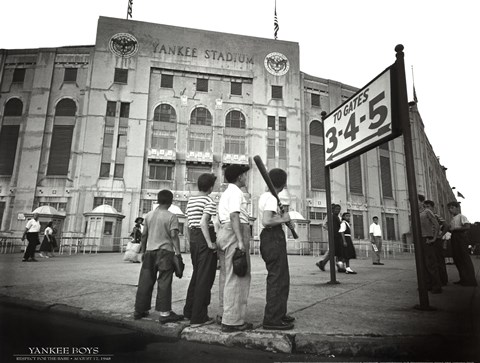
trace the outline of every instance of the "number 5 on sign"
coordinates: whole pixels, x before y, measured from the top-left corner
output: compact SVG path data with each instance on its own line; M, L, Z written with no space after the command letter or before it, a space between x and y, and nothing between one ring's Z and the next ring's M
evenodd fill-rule
M395 129L392 125L392 115L391 66L366 86L326 117L324 121L325 159L325 166L335 166L396 136Z

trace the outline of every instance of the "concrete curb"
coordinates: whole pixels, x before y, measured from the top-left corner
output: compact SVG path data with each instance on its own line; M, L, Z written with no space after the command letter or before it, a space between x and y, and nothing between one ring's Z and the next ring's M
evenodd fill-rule
M130 329L155 336L176 340L181 339L188 341L209 344L223 345L229 347L233 346L266 351L291 354L313 354L321 356L377 357L404 358L426 356L433 357L430 353L432 347L450 347L456 342L461 343L465 336L447 337L437 335L419 336L376 336L354 335L331 335L311 333L287 333L264 330L251 330L246 332L228 333L223 333L218 325L209 325L197 328L190 328L186 322L172 323L161 325L154 319L146 318L134 321L131 315L120 314L116 315L108 314L98 311L87 311L83 309L62 304L52 304L8 296L0 294L0 304L19 307L39 311L48 311L95 322ZM438 357L439 350L434 355Z
M181 334L181 338L188 341L196 342L229 346L245 347L251 349L257 349L266 351L286 353L292 353L294 341L292 335L252 330L247 332L224 333L218 328L194 328L185 328Z

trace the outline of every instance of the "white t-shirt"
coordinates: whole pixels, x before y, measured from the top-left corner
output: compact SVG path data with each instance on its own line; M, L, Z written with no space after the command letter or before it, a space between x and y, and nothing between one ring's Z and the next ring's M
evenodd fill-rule
M451 225L451 230L454 230L459 229L465 225L470 223L467 218L463 215L459 213L453 217L452 216Z
M39 222L32 218L32 219L29 220L26 225L26 229L28 229L28 231L26 232L30 233L39 232L41 228L40 222Z
M382 237L382 233L381 228L378 224L374 223L373 222L370 226L370 228L369 233L376 237Z
M349 229L350 227L349 223L345 220L344 219L341 223L340 228L338 232L341 233L347 232L346 231L348 226ZM350 234L345 234L346 236L350 236Z
M279 212L277 200L270 192L265 192L260 196L258 204L258 217L261 222L260 227L262 229L264 228L263 221L263 217L264 211L271 211L278 214Z
M247 201L241 189L237 185L230 183L225 191L223 192L218 205L218 214L220 222L223 223L230 222L230 213L239 212L240 214L240 223L249 223L249 218L247 210Z
M53 233L53 229L51 227L47 227L44 232L45 235L50 235L50 237Z

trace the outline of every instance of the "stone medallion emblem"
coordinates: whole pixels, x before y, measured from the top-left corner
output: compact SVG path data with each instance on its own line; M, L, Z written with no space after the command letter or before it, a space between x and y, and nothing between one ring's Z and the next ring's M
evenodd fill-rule
M281 76L287 73L289 69L290 64L286 56L281 53L276 52L272 52L265 57L264 65L268 72L272 74L277 76Z
M130 34L126 33L118 33L113 35L110 40L109 45L111 52L118 56L123 57L130 57L134 55L138 50L138 42L134 36Z

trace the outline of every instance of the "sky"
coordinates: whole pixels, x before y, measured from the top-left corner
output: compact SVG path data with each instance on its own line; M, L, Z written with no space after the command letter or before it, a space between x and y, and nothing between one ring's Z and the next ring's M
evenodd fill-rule
M427 135L436 155L447 169L447 177L455 192L459 191L466 199L457 198L462 204L462 211L471 222L480 221L480 198L477 192L480 164L476 159L479 155L480 122L477 110L480 82L479 58L480 50L478 42L480 30L476 0L437 1L423 0L277 0L277 13L279 25L278 39L298 42L300 47L300 70L308 74L337 81L356 87L361 88L396 60L394 49L397 44L404 44L406 74L409 100L413 100L413 83L416 90L419 111L422 117ZM97 20L101 16L126 19L128 0L17 0L2 2L0 17L0 48L8 49L90 45L95 43ZM133 0L133 20L266 38L273 38L273 20L275 0L185 0L181 1Z

